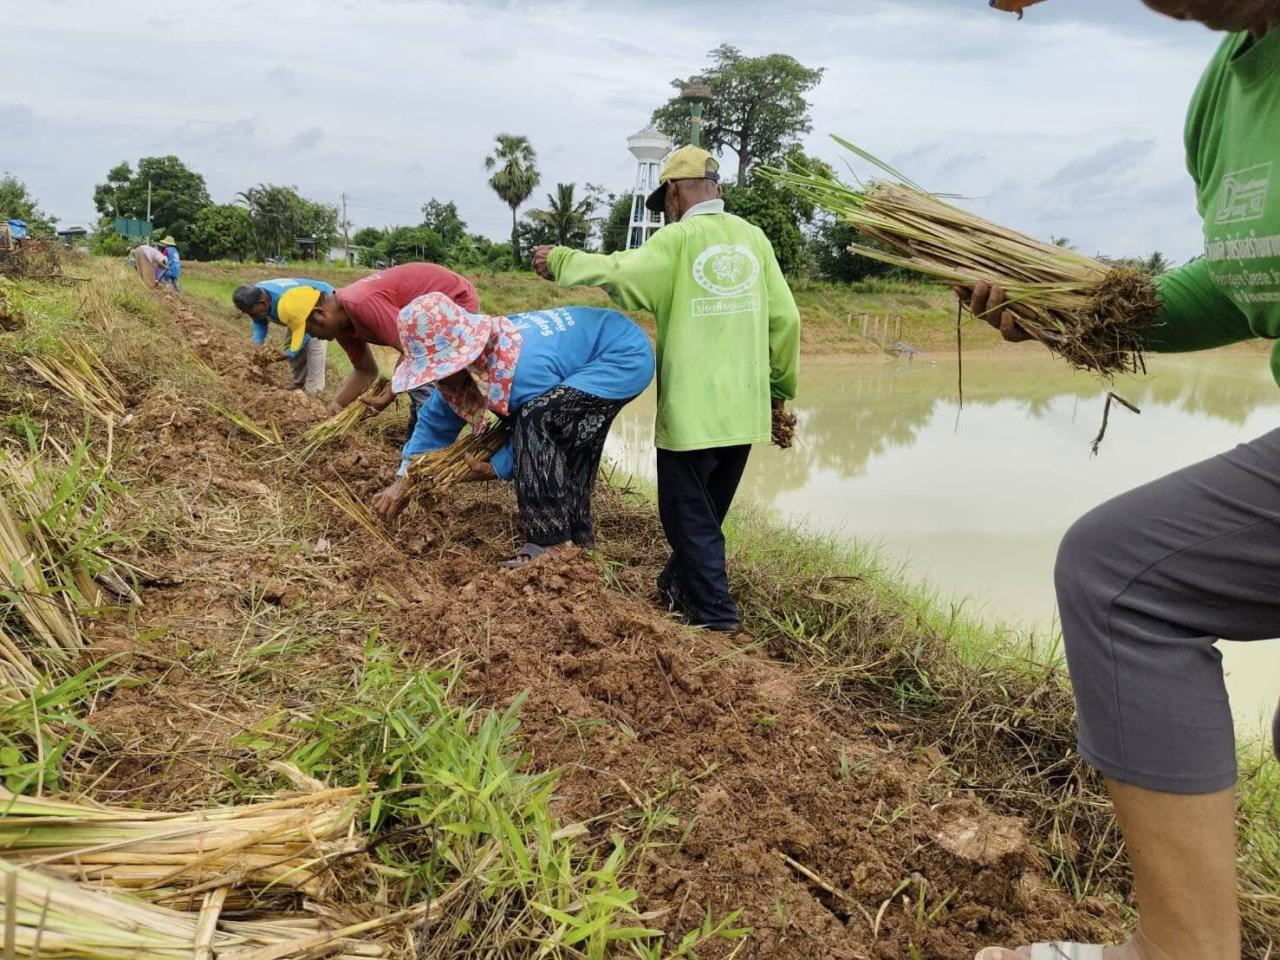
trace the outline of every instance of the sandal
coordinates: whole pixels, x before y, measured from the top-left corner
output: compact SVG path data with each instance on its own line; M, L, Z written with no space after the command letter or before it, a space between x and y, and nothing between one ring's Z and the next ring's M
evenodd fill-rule
M1031 949L1029 960L1103 960L1103 947L1098 945L1090 945L1062 942L1034 944ZM996 948L987 948L978 954L976 960L988 960L994 956ZM1015 955L1015 951L1005 950L1006 954Z
M520 569L535 562L547 553L547 548L531 543L527 543L518 549L512 559L504 562L500 565L502 569L513 570Z

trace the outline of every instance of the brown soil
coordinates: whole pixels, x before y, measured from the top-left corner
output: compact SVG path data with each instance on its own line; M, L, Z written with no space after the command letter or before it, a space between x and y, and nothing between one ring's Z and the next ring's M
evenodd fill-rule
M596 837L635 833L638 808L660 807L667 818L634 878L643 911L666 911L655 923L677 934L738 907L754 932L740 958L970 958L982 945L1062 937L1097 942L1114 938L1124 919L1115 903L1074 902L1052 886L1021 821L1000 817L965 793L938 748L889 737L818 695L815 678L754 648L749 636L730 639L681 627L653 602L650 587L664 552L656 518L607 488L597 494L598 534L604 557L571 554L512 573L495 569L517 544L513 496L501 486L456 489L448 502L411 508L385 546L312 490L341 491L335 473L365 500L392 476L398 452L383 439L358 430L301 468L206 406L212 399L295 438L323 415L317 404L282 390L284 371L253 366L245 330L188 299L157 293L169 304L193 352L217 375L205 383L161 391L139 387L114 471L131 495L123 516L145 534L132 561L142 569L144 607L90 624L96 650L155 682L104 693L89 716L101 743L81 757L74 781L105 802L197 801L221 794L234 780L260 775L243 731L270 738L268 717L315 708L305 689L308 671L353 672L372 624L424 662L464 661L466 696L500 709L528 690L521 727L535 769L563 768L556 803L564 822L588 821ZM316 644L284 670L253 677L244 651L267 642ZM156 342L177 342L177 330L163 330Z

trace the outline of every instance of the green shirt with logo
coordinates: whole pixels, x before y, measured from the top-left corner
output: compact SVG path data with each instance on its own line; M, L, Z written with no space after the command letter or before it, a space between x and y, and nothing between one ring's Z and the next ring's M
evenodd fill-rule
M771 399L793 400L796 390L800 329L799 311L767 238L759 228L723 210L723 201L709 201L691 209L680 222L661 228L639 249L607 255L591 254L559 246L551 252L547 265L562 287L589 285L604 288L622 309L650 311L656 318L658 404L655 444L665 450L682 451L767 442L771 435Z
M1190 108L1186 132L1189 169L1197 187L1198 207L1204 222L1205 248L1203 257L1157 280L1164 306L1159 323L1147 338L1150 350L1171 352L1204 349L1256 337L1280 339L1280 29L1256 41L1247 34L1232 35L1224 42L1201 81ZM1280 383L1280 347L1272 353L1271 370Z

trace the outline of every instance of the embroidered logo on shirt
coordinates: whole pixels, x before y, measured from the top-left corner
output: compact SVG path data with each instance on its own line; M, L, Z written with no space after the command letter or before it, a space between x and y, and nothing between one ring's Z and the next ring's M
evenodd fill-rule
M1260 220L1265 216L1271 181L1273 162L1267 162L1240 171L1226 174L1223 178L1215 220L1219 225Z
M750 249L741 245L715 245L704 250L698 257L693 266L693 276L696 282L707 291L721 297L737 296L749 290L757 283L761 270L760 262Z

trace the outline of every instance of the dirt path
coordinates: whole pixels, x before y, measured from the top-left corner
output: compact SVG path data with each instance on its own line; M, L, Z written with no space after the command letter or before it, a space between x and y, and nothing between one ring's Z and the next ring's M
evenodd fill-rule
M818 678L768 658L746 637L731 641L675 625L649 596L664 544L655 517L610 489L598 496L598 531L604 557L577 556L508 574L494 568L515 544L514 499L502 486L462 491L449 502L409 511L386 544L356 525L321 492L341 498L339 475L365 500L391 476L399 455L385 438L367 433L348 438L301 467L206 405L210 398L294 438L317 416L309 403L279 389L285 371L254 367L241 325L193 300L165 296L181 332L217 380L135 396L128 454L116 469L132 496L132 519L150 530L133 561L146 570L143 609L93 625L97 647L155 681L103 697L90 718L110 749L88 760L78 776L102 801L212 797L236 778L251 778L256 757L244 737L270 737L270 717L307 710L309 674L353 669L375 624L426 662L464 662L467 697L501 709L528 691L520 717L534 768L564 768L557 801L564 822L584 822L601 841L614 832L654 840L636 879L643 911L663 911L656 924L678 933L739 907L754 932L740 958L970 958L980 945L1064 936L1088 940L1114 935L1122 920L1118 906L1090 900L1077 904L1054 889L1020 822L996 816L964 792L939 750L924 744L911 751L832 705L815 691ZM294 642L303 653L245 684L246 650Z

